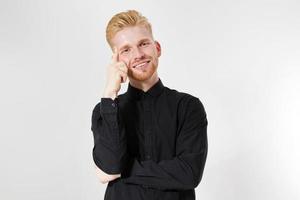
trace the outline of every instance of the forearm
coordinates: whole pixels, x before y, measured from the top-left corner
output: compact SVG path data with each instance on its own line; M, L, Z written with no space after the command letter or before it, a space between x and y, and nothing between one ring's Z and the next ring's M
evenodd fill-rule
M201 181L206 161L207 153L207 148L204 148L202 152L197 153L193 154L188 154L181 156L177 156L170 160L163 160L159 162L155 162L151 160L143 161L139 161L135 159L129 177L124 179L124 182L130 184L136 184L157 189L164 190L172 189L179 190L186 190L196 188Z
M125 130L124 126L121 121L118 114L118 108L117 99L113 100L110 98L101 98L101 102L94 107L92 118L92 128L94 138L93 157L95 164L103 171L108 174L120 174L122 170L123 166L123 162L126 162L126 155L127 147L125 135Z

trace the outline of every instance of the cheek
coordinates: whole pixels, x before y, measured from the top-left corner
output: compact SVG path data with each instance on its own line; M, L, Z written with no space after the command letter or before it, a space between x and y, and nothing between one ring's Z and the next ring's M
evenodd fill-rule
M128 65L130 61L130 58L123 56L119 56L119 61L123 61L122 62L126 63L126 65Z
M158 57L158 52L154 50L155 51L150 52L152 53L148 55L150 55L154 58L152 59L157 59Z
M152 48L153 49L149 49L147 52L147 54L153 56L153 57L157 57L158 55L158 51L157 53L156 49Z

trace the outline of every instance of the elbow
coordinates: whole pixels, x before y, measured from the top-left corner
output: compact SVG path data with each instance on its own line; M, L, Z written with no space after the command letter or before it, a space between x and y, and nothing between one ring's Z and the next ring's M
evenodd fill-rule
M201 180L201 178L199 179L198 177L192 176L194 177L189 177L191 178L187 181L186 181L184 185L185 185L185 189L195 189L199 184Z
M200 184L201 180L201 178L199 179L197 179L193 181L192 188L194 189Z
M202 169L198 171L198 172L194 174L192 184L192 188L196 188L200 183L202 179L203 175L203 167Z

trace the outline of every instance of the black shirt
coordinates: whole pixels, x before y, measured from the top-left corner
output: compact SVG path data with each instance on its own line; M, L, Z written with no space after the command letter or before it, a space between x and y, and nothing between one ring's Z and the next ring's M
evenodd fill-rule
M196 97L186 93L177 91L164 86L160 78L147 92L134 87L129 82L126 92L117 96L114 100L110 98L101 98L101 101L94 107L92 115L92 124L91 128L94 138L93 158L95 163L100 169L109 174L121 174L121 177L109 182L105 192L105 200L138 200L147 199L152 200L156 199L161 200L195 200L195 189L201 181L206 160L208 144L207 141L207 124L208 124L204 107L200 100Z

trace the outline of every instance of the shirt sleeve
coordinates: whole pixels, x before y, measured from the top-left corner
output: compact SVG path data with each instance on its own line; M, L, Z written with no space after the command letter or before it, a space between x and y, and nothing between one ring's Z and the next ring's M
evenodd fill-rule
M141 161L134 159L131 171L129 176L122 181L129 184L136 184L152 188L163 190L184 190L193 189L197 187L201 180L206 161L208 148L207 135L207 123L206 113L202 104L198 98L194 97L189 102L187 107L184 110L186 111L184 115L179 116L180 120L179 125L179 132L176 143L176 155L173 159L156 162L152 160Z
M95 163L100 169L109 174L118 174L122 172L123 164L126 159L126 146L125 129L119 114L118 113L118 98L113 99L109 98L101 98L101 100L94 108L92 114L92 122L91 129L93 133L94 139L93 155L93 159Z

